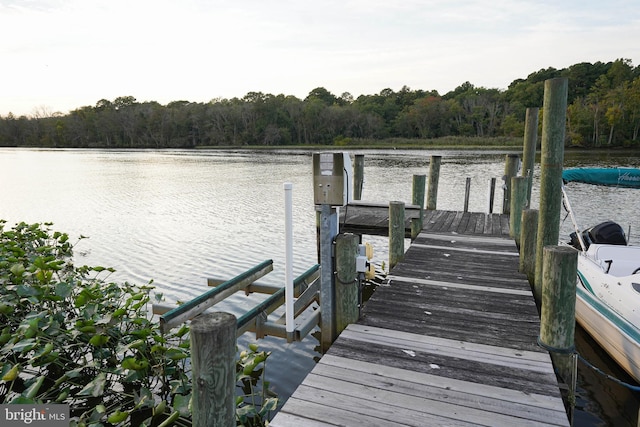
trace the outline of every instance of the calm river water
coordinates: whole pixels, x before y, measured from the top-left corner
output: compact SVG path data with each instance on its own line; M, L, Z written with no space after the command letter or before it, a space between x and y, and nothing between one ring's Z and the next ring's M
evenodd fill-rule
M188 300L207 290L206 277L230 278L267 259L274 259L274 271L261 281L281 285L284 280L284 182L293 182L295 275L300 274L316 263L315 211L313 205L311 151L203 151L199 150L135 151L0 149L0 219L6 219L8 228L18 222L53 222L55 230L69 233L72 238L89 236L75 247L76 264L100 265L117 269L109 280L146 284L150 279L169 303ZM365 178L363 200L386 202L392 200L411 202L412 174L427 174L430 155L442 155L438 209L462 210L466 176L472 178L472 189L469 207L470 211L487 211L488 180L496 177L500 186L506 152L377 150L351 151L365 155ZM578 397L575 422L576 426L636 426L639 396L580 365ZM631 242L640 245L639 191L570 184L568 189L579 224L586 227L611 218L631 230ZM270 337L257 343L273 353L268 362L267 376L280 396L286 399L314 364L316 340L310 337L303 342L288 344ZM579 155L567 152L565 166L640 166L640 158L630 158L626 155ZM621 378L630 381L582 331L577 331L578 349L592 362ZM229 299L219 309L238 315L252 307L260 297L239 295ZM386 261L386 238L365 238L374 244L376 264ZM494 212L499 212L502 204L502 191L498 188ZM561 226L563 236L572 231L568 218ZM239 344L251 343L254 339L246 333ZM533 207L537 207L537 192L534 187Z

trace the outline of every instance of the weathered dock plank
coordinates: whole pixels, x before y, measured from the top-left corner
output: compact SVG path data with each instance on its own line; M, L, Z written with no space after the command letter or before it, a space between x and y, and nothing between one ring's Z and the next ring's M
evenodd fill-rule
M549 355L537 345L539 318L527 279L518 271L518 254L515 244L508 238L508 216L496 214L488 215L464 212L428 211L425 215L424 229L407 250L404 260L391 271L388 282L377 289L367 303L358 322L347 327L272 421L271 426L363 426L425 425L486 426L565 426L569 424Z

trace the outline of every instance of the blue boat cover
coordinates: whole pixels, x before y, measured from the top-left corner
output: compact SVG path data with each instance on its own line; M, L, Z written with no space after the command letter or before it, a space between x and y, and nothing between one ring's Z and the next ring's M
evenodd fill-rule
M623 187L636 188L640 188L640 169L634 168L576 168L564 170L562 176L564 182L579 182L597 185Z

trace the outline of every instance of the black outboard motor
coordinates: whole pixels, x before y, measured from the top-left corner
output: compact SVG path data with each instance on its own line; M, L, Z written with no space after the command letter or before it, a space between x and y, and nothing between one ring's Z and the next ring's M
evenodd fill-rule
M583 241L587 250L591 243L598 244L627 245L627 240L624 231L620 225L612 221L607 221L585 230L581 233ZM578 250L582 249L578 238L576 232L570 233L570 244Z

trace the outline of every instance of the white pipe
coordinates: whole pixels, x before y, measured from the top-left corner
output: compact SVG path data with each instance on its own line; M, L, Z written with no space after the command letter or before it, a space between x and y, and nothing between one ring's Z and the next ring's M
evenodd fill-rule
M292 195L293 183L284 183L285 197L285 273L285 297L286 319L286 333L293 333L295 328L294 319L294 298L293 275L293 232Z

